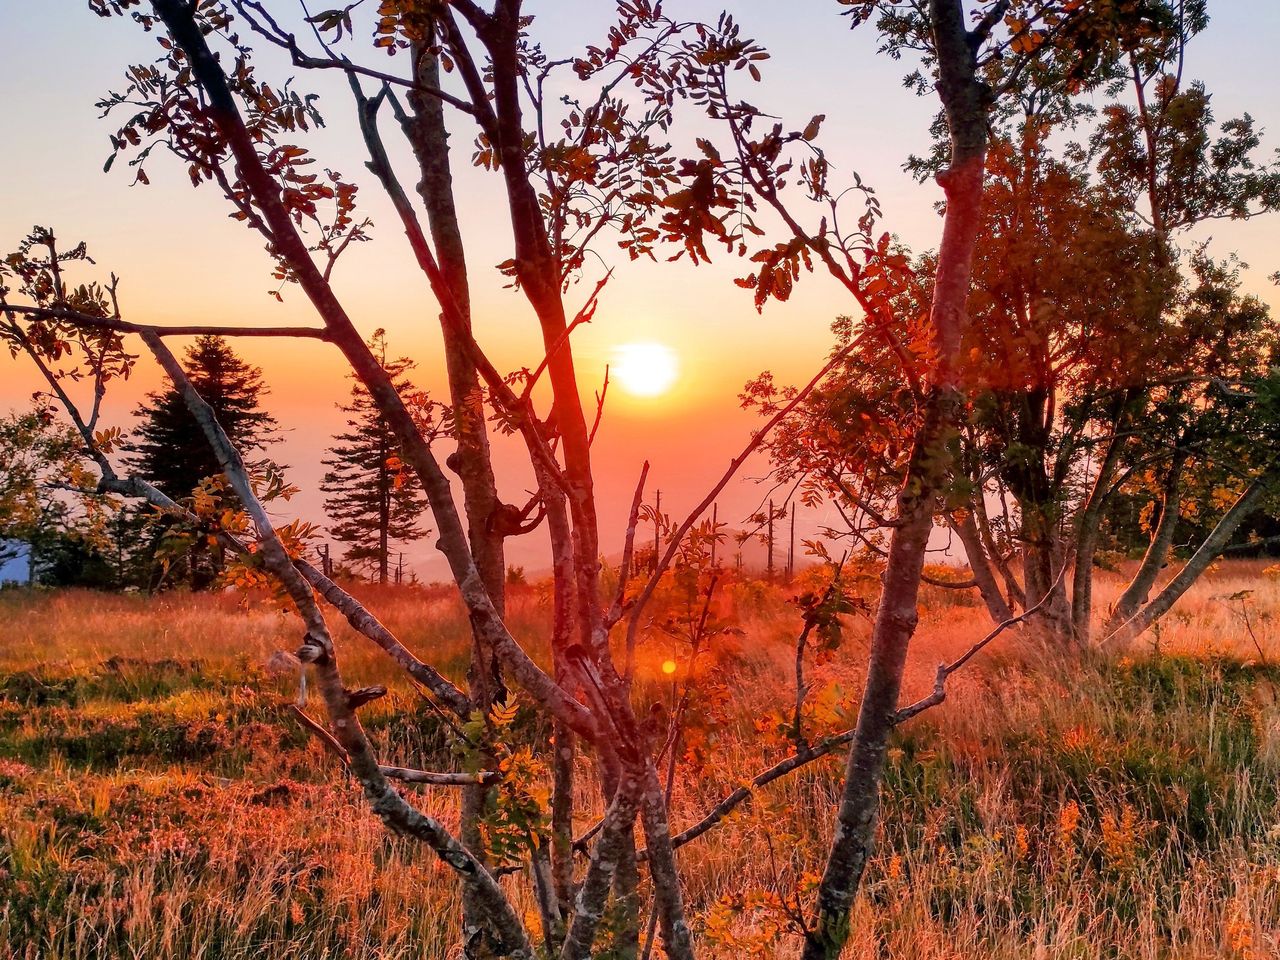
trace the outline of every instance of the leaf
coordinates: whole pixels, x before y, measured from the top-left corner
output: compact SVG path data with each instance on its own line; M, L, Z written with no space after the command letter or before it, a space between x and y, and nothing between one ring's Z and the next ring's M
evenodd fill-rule
M509 726L514 722L518 711L518 698L513 696L505 703L494 703L490 710L489 717L490 722L496 727L501 728Z

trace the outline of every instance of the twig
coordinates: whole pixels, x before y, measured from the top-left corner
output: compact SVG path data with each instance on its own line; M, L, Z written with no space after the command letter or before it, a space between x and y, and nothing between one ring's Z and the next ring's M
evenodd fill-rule
M49 308L10 304L4 304L4 311L31 316L40 319L51 319L83 326L107 329L122 333L151 334L162 337L181 336L187 337L208 335L221 336L271 337L290 337L329 340L331 335L325 329L310 327L240 327L213 325L159 326L132 323L116 317L95 316L63 308Z
M527 403L538 380L550 363L555 354L563 348L577 327L591 322L598 306L598 297L612 276L612 268L596 284L592 292L573 319L557 337L538 365L530 374L521 395L521 400Z
M603 414L605 401L609 385L609 366L606 364L604 378L601 390L596 393L597 408L593 424L588 435L588 445L592 444L601 423Z
M380 765L379 769L383 776L403 782L442 786L459 786L494 783L501 779L501 774L495 771L482 771L476 774L461 772L435 772L401 767ZM328 730L294 703L290 703L285 706L300 724L320 740L327 750L335 755L345 768L350 766L350 759L347 752Z
M679 847L703 835L743 802L751 797L755 790L831 753L852 741L855 735L855 729L850 729L826 739L810 749L785 758L740 786L711 809L701 820L672 838L672 846ZM647 851L641 851L638 857L642 860L647 858Z
M1064 564L1053 584L1039 601L1021 614L1005 620L958 658L950 663L941 663L938 667L933 691L927 696L897 711L892 722L896 726L945 701L946 696L945 683L949 676L960 669L982 650L1008 629L1026 620L1038 612L1052 600L1058 586L1062 581L1066 568Z
M627 646L634 646L638 633L640 616L679 548L684 537L737 473L745 461L758 450L767 435L802 403L832 370L847 359L871 333L865 330L833 355L814 377L755 434L704 498L689 514L670 537L667 549L661 558L656 562L654 570L634 605L628 625Z
M619 580L615 597L606 618L606 629L610 628L620 620L624 612L626 588L634 555L634 544L646 481L650 466L647 460L643 464L630 509L623 550L618 572ZM634 648L629 646L625 674L629 677L632 672L634 656Z

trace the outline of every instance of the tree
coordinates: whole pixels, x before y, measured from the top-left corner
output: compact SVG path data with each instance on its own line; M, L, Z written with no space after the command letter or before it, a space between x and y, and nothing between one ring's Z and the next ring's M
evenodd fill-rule
M937 94L940 103L937 181L945 194L942 236L921 310L895 325L893 306L903 286L907 261L888 233L874 235L880 209L872 193L855 180L865 201L861 217L839 216L846 193L832 186L830 165L814 142L824 117L817 115L801 130L792 131L729 93L730 70L749 47L728 17L688 63L696 99L729 128L727 154L705 141L700 189L691 188L687 199L711 234L745 254L742 231L730 225L742 212L732 198L735 185L742 185L783 221L792 239L753 253L754 272L738 282L754 291L758 308L771 299L786 300L802 274L817 266L841 283L865 314L862 328L835 356L857 356L869 340L879 340L898 363L897 374L907 382L911 424L886 518L888 530L883 588L873 627L868 673L847 765L834 840L817 893L816 915L803 923L805 960L838 957L847 938L851 906L873 846L880 783L890 736L897 726L944 697L946 670L940 667L936 699L903 708L899 702L903 672L916 621L919 590L935 514L951 493L966 399L963 344L970 325L969 304L975 257L982 231L982 206L991 121L1006 100L1035 89L1052 98L1103 83L1121 52L1168 18L1169 11L1156 5L1125 3L1096 8L1077 1L964 3L959 0L937 0L903 5L869 0L839 0L856 25L875 19L891 55L919 51L923 67L907 79L920 93ZM824 211L815 227L806 226L785 189L796 182ZM802 395L795 392L785 399L790 406Z
M193 497L207 478L220 476L220 469L197 424L178 391L171 386L163 391L153 392L133 411L140 423L125 447L129 452L128 466L169 496L180 501ZM202 334L187 350L185 356L194 381L234 441L247 452L260 451L276 434L276 420L261 408L262 398L268 394L260 369L241 360L224 337ZM174 563L185 570L188 585L193 589L210 586L223 566L222 549L168 517L158 517L146 509L131 516L132 535L153 545L158 561L144 578L148 587L164 581Z
M133 412L140 422L125 448L131 455L128 465L173 498L187 497L204 478L219 475L220 469L206 441L178 391L172 387L150 394ZM276 435L277 421L261 407L263 399L269 394L260 369L242 360L223 336L207 335L198 337L184 355L193 382L212 408L230 438L245 452L260 450Z
M1250 216L1276 208L1280 173L1256 158L1259 139L1248 116L1215 124L1204 87L1180 79L1185 47L1204 24L1202 4L1186 4L1153 19L1150 30L1114 63L1102 100L1031 89L999 111L990 151L962 365L968 403L958 443L961 473L940 515L964 547L973 576L962 588L979 590L996 623L1047 598L1036 624L1043 633L1068 646L1084 646L1091 636L1093 558L1112 502L1139 494L1141 511L1169 520L1152 526L1146 558L1104 631L1109 633L1133 616L1167 559L1179 511L1162 511L1161 502L1218 514L1208 496L1223 477L1264 474L1269 446L1257 417L1241 410L1221 384L1253 384L1267 375L1276 332L1263 303L1241 293L1237 266L1214 260L1202 245L1180 250L1174 241L1191 226L1216 218ZM775 462L784 477L803 479L807 496L834 500L849 521L841 532L879 550L892 496L901 480L902 451L920 425L911 408L911 385L893 377L899 365L890 349L851 361L805 405L805 414L773 442ZM890 309L887 325L897 343L913 342L912 321L931 300L936 257L927 254L882 283ZM1182 498L1188 477L1216 476L1200 498ZM922 177L939 169L937 151L910 164ZM762 380L753 395L768 410L773 386ZM1062 74L1066 68L1049 60L1040 70ZM849 335L846 323L838 327L842 345ZM1083 130L1086 143L1066 140Z
M427 532L420 526L427 502L418 487L405 481L402 456L386 419L371 400L367 390L358 381L353 384L349 403L339 408L349 415L349 431L336 436L331 458L322 461L331 468L321 480L321 489L327 494L326 509L334 523L331 534L348 545L342 555L355 569L373 569L380 584L388 583L392 544L420 540ZM406 397L414 391L405 374L416 365L406 357L387 361L385 332L379 329L371 337L368 345L386 369L397 390Z
M433 509L441 543L476 631L479 661L501 664L566 733L549 753L557 769L550 843L529 841L545 937L574 957L590 951L616 871L625 902L634 890L634 824L644 822L664 941L673 956L688 956L690 948L661 787L627 694L629 683L611 663L605 638L624 611L600 604L597 524L590 465L591 429L579 395L569 332L591 316L603 281L575 312L565 303L588 244L604 226L619 227L647 244L643 218L660 207L668 161L660 138L670 115L662 89L669 81L654 68L663 43L684 29L646 6L625 6L609 47L571 64L548 61L525 37L518 3L503 3L491 14L471 5L403 5L377 21L378 48L410 54L409 81L331 54L329 44L350 35L351 11L321 12L314 22L327 37L312 56L257 3L190 5L158 0L138 19L166 33L162 61L137 73L126 98L141 127L130 121L116 139L122 151L146 138L142 160L162 141L201 179L221 186L238 217L266 237L281 279L297 282L318 311L323 327L276 333L327 339L342 352L387 418ZM325 180L301 171L307 150L278 141L315 120L311 103L287 88L269 88L255 77L248 49L228 32L233 10L261 39L285 47L300 66L347 70L374 176L390 196L418 261L441 307L443 325L480 376L500 424L524 440L538 484L537 496L527 508L502 506L462 521L436 455L328 283L335 261L364 228L353 215L355 190L332 173ZM544 354L509 378L496 371L471 337L465 299L445 263L450 231L437 232L440 192L422 190L439 257L390 164L377 123L379 109L394 109L407 135L432 126L406 111L393 93L404 86L455 107L475 124L481 161L500 172L511 216L514 257L503 268L525 297L543 333ZM303 659L315 665L330 719L377 809L392 826L428 844L458 870L465 887L464 939L473 955L501 952L529 956L528 933L486 867L490 854L475 816L464 806L463 836L475 840L473 854L389 788L341 690L332 641L302 572L270 529L233 448L163 343L171 328L143 328L112 312L96 320L140 335L203 420L227 476L253 520L261 556L291 594L310 627ZM544 519L555 543L554 676L542 672L507 631L496 602L502 595L480 567L481 549L466 533L482 528L497 537L519 534ZM581 737L600 763L611 814L597 841L582 896L575 903L572 876L572 742ZM549 141L541 79L529 87L520 81L573 66L590 92L583 105L564 104L570 143ZM489 714L484 698L496 690L490 669L472 670L474 700L422 666L416 674L464 720ZM657 106L633 120L614 88L638 70L654 88ZM467 93L460 99L418 80L436 55L460 72ZM554 416L537 414L532 391L544 374L554 398ZM526 136L522 115L531 102L541 135ZM134 2L93 3L102 14L121 13ZM360 89L360 77L387 83L373 98ZM230 41L225 70L209 47ZM476 452L459 451L456 468L465 475ZM320 583L321 594L352 610L330 584ZM387 636L365 619L365 635ZM63 309L39 305L35 317ZM467 794L485 796L480 781Z

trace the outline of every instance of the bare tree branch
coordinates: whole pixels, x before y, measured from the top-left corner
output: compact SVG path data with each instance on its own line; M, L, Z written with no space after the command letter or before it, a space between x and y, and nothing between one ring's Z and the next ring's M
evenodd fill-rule
M1067 568L1064 563L1054 584L1037 603L1017 616L1011 617L998 625L982 639L969 648L964 654L952 662L939 664L936 675L934 689L929 695L897 711L893 719L894 726L899 725L946 700L945 682L951 675L960 669L982 650L1007 630L1033 616L1052 601L1057 587L1061 582Z
M6 303L3 309L14 313L27 315L37 319L55 320L74 324L78 326L110 330L122 333L139 334L148 333L163 337L177 336L190 337L208 335L228 337L268 337L309 338L327 341L331 339L328 331L322 328L304 327L248 327L213 325L147 325L132 323L116 317L95 316L64 308L33 307Z

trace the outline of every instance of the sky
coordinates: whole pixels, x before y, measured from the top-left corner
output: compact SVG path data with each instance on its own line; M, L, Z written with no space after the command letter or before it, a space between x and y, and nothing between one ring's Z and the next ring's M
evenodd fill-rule
M155 59L155 40L127 21L97 19L82 0L0 0L0 79L8 137L0 150L0 249L13 250L34 223L49 226L68 244L85 239L102 275L119 273L125 318L142 323L315 324L315 316L297 288L285 288L283 305L271 298L270 266L259 237L227 218L225 200L210 187L193 190L178 161L157 155L148 166L151 186L130 186L131 173L122 163L103 173L114 123L93 106L108 89L120 89L125 66ZM680 515L699 500L748 440L757 419L739 408L737 396L745 382L767 369L782 383L804 382L821 366L831 342L830 322L853 309L845 293L823 274L804 278L791 300L756 313L749 293L732 284L743 264L721 255L710 265L632 263L605 243L600 252L614 272L593 322L574 335L583 388L594 389L623 343L658 342L670 347L678 366L674 386L659 397L642 397L611 386L594 454L605 550L619 549L630 497L643 460L652 462L650 487L661 488L664 508ZM739 0L729 5L746 32L772 52L760 85L744 80L742 93L798 129L815 113L826 114L822 140L838 177L856 172L877 190L884 212L883 227L920 251L937 245L939 188L915 183L901 169L907 155L926 149L933 100L917 98L901 85L906 66L877 53L873 30L850 31L833 0ZM436 306L376 185L365 171L349 95L338 77L306 75L299 84L317 93L327 126L305 142L323 163L362 185L361 209L374 220L373 242L352 247L337 267L335 286L362 331L386 328L391 352L415 358L417 385L445 396ZM343 363L333 348L318 342L239 340L236 349L265 371L272 411L287 433L275 453L304 492L288 506L288 513L323 522L319 461L343 417L336 407L349 393ZM470 168L470 134L453 137L456 186L471 271L477 338L501 370L533 367L541 356L535 320L521 295L506 289L493 266L512 255L497 175ZM1191 46L1187 75L1207 82L1219 119L1249 112L1264 130L1264 143L1280 146L1280 89L1275 82L1275 51L1280 45L1280 16L1271 0L1215 0L1210 28ZM527 0L536 34L552 57L567 56L604 37L614 5L603 0ZM1280 292L1265 279L1280 267L1280 217L1213 226L1213 250L1237 253L1249 265L1245 287L1280 308ZM720 516L737 526L769 491L756 481L768 467L758 460L722 495ZM145 356L130 382L113 387L107 403L107 420L128 427L130 411L161 378ZM0 411L26 406L39 383L27 365L0 355ZM522 503L529 480L521 451L508 442L496 450L503 499ZM446 570L429 537L406 551L406 563L424 580L443 578ZM725 1L666 0L666 13L684 19L714 19ZM546 561L540 536L509 544L510 562L539 570ZM258 59L262 76L278 81L297 72L265 51ZM587 296L598 275L589 273L567 298L573 308ZM802 536L826 519L820 509L801 514ZM396 155L405 178L412 169Z

